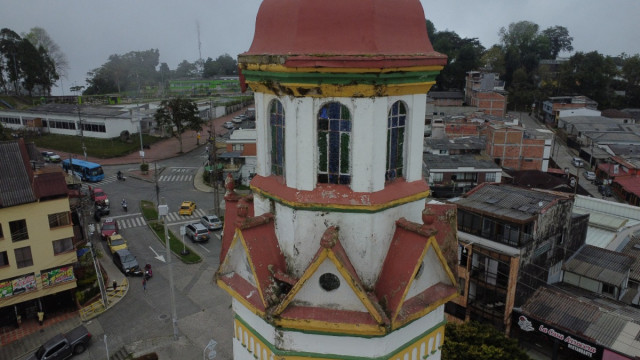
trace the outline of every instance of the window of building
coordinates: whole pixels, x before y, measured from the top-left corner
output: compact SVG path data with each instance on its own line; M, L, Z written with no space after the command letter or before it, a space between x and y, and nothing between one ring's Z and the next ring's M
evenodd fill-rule
M31 252L30 247L26 246L28 247L18 248L13 251L15 255L17 268L21 268L31 266L33 265L33 261Z
M52 242L53 245L54 255L58 255L59 254L68 252L74 250L72 238L64 238L66 239L57 240Z
M9 264L7 251L4 251L0 252L0 267L8 266Z
M388 115L387 142L387 153L386 176L386 180L392 180L403 175L404 147L404 140L406 116L406 107L404 103L399 100L392 105Z
M602 283L602 293L608 295L612 296L615 295L615 286L611 284L606 283Z
M320 286L326 291L332 291L340 287L340 282L339 278L335 275L331 273L325 273L320 276L319 281Z
M465 296L466 282L465 278L459 277L458 280L458 292L461 296Z
M430 178L431 182L435 184L442 183L443 179L443 173L436 173L432 172L431 174L430 172Z
M27 240L29 238L25 218L20 220L16 220L9 223L12 240L14 242L23 240Z
M3 239L4 237L2 226L0 223L0 239Z
M352 125L350 113L347 107L337 102L332 102L323 106L318 113L318 152L319 156L317 181L320 183L341 184L350 184L350 134Z
M269 109L270 119L271 145L271 173L274 175L284 175L285 157L285 113L281 102L277 100L273 100L270 105L270 111Z
M233 144L232 149L234 151L243 151L244 149L244 144Z
M70 225L70 220L69 213L67 212L59 212L61 213L49 214L48 217L49 225L50 229L56 228L58 227Z
M496 173L485 173L485 181L488 182L496 182Z

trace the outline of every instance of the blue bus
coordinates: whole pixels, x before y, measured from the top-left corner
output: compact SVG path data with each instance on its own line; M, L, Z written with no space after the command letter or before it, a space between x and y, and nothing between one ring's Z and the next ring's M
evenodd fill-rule
M102 168L100 164L95 163L77 159L64 159L62 162L62 166L64 170L68 172L70 170L77 177L84 181L97 182L104 180L104 173Z

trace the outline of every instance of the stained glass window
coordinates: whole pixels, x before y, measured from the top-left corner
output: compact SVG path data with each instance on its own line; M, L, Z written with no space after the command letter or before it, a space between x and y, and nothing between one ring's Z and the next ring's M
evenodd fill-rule
M350 113L347 107L337 102L332 102L323 106L318 113L318 149L319 157L317 182L321 183L340 184L350 184L350 146L351 118Z
M277 100L273 100L270 105L270 111L269 109L270 119L271 141L271 173L274 175L284 175L285 155L285 116L282 103Z
M404 103L400 101L396 101L392 106L389 112L388 117L387 146L386 181L388 181L403 176L404 150L404 140L406 117L406 108Z

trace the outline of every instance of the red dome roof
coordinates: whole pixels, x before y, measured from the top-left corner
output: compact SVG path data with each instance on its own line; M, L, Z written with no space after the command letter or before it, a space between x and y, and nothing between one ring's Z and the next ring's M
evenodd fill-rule
M379 55L404 55L436 57L445 57L434 52L427 35L424 11L419 0L264 0L257 15L254 39L249 51L242 55Z

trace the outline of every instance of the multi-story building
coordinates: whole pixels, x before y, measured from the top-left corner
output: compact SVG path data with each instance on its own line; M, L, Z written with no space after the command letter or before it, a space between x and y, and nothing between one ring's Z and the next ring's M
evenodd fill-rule
M0 142L0 152L2 159L0 166L0 317L9 323L19 321L21 317L36 317L37 313L51 311L60 301L72 304L71 290L77 286L72 265L77 261L73 240L74 235L67 186L63 172L59 167L45 167L34 170L36 162L42 158L33 144L25 144L21 139L16 141Z
M547 171L549 167L549 163L553 141L553 133L537 130L528 130L523 127L496 123L487 123L481 130L481 134L486 140L486 154L492 158L500 166L517 170L534 170Z
M563 261L568 258L585 243L589 215L572 215L573 195L541 190L519 188L515 186L484 183L459 198L451 199L450 203L457 205L459 249L458 282L461 296L448 304L448 313L460 319L472 319L488 321L507 332L510 327L512 308L520 305L542 284L557 282Z
M542 120L547 123L557 127L559 111L567 109L574 109L585 108L595 110L597 111L598 103L585 96L558 96L554 97L550 97L542 103Z
M494 163L490 158L486 156L469 154L463 155L452 155L446 156L430 154L427 153L423 155L424 167L424 174L429 184L431 192L431 196L437 198L448 198L461 195L483 182L501 182L502 168Z
M504 81L499 79L498 73L484 73L476 71L469 71L467 75L465 83L465 101L467 105L477 107L478 110L488 115L492 115L504 117L506 114L507 98L507 94L504 90Z

